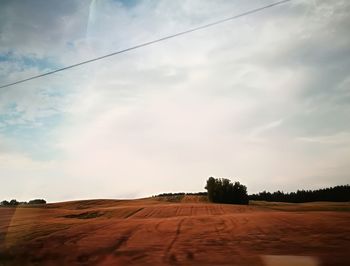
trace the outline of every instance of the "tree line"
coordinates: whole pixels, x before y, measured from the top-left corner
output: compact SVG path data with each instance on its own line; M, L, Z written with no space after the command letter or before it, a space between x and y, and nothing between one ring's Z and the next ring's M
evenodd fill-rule
M300 203L307 202L322 201L345 202L350 201L350 185L341 185L338 186L327 188L312 190L298 190L295 192L286 193L282 191L277 191L272 193L264 191L256 194L249 195L249 200L266 201L279 202Z
M206 186L208 199L210 202L219 203L244 204L248 204L250 200L263 201L282 202L297 203L321 201L346 202L350 201L350 185L341 185L333 187L311 190L298 190L295 192L286 193L282 191L277 191L272 193L264 191L257 194L248 195L246 186L237 181L233 182L226 178L217 178L211 177L207 180L207 184Z
M182 192L176 192L174 193L163 193L153 196L156 197L163 197L180 196L191 195L206 196L207 194L207 192L192 192L188 193Z
M4 200L0 202L0 206L11 206L26 205L30 204L28 205L42 204L46 204L46 201L43 199L37 199L31 200L27 202L20 202L15 199L9 200L11 201Z

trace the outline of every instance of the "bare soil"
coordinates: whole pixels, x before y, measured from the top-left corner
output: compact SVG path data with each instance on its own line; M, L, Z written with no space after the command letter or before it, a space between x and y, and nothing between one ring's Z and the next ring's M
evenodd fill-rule
M248 206L217 204L206 203L204 197L186 196L174 201L162 198L154 198L134 200L92 200L65 202L33 207L0 208L0 265L268 265L350 265L350 203L324 203L290 204L255 202Z

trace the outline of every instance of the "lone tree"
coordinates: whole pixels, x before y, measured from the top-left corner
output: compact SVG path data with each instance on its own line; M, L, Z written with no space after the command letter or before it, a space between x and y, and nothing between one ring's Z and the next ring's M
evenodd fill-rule
M218 178L210 177L207 181L205 188L208 192L208 197L209 201L216 203L244 204L248 204L249 202L247 191L247 187L237 182L232 183L229 179L223 178Z

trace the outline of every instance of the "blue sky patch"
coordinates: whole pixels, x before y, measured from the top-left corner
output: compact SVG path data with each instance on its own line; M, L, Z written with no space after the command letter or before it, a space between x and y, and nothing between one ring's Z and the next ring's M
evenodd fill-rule
M57 157L58 152L52 148L52 134L55 128L60 125L63 120L63 115L59 113L46 117L37 119L34 121L26 121L23 123L18 123L12 124L8 122L15 119L20 119L21 113L12 113L0 116L0 123L3 125L0 128L0 133L9 138L16 140L17 146L22 152L29 154L32 158L40 160L49 160Z
M140 1L141 0L115 0L113 1L119 2L123 4L123 6L131 8L132 7L136 6Z
M58 68L59 67L58 63L57 65L52 58L39 58L34 55L18 55L13 52L14 51L9 51L4 53L0 53L0 63L2 62L6 62L15 63L21 66L21 70L23 70L27 68L37 68L40 70L45 70Z

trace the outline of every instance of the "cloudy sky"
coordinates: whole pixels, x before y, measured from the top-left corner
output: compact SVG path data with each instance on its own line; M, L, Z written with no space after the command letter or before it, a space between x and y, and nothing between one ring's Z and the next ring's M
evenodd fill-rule
M294 0L289 3L210 28L67 71L0 90L0 199L26 200L38 197L53 201L89 198L132 198L173 191L203 191L206 179L210 176L231 178L247 185L250 193L265 190L278 190L290 191L300 188L316 188L350 183L350 1ZM0 6L0 85L158 38L272 3L270 0L180 0L176 1L136 0L49 1L45 0L1 0Z

